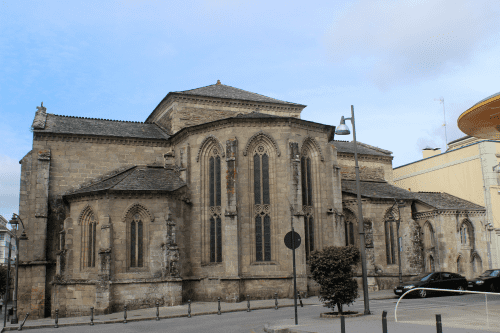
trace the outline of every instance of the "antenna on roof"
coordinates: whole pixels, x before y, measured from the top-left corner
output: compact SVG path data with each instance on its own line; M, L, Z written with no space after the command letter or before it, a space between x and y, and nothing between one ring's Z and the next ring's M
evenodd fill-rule
M444 123L445 124L441 125L445 127L445 150L447 145L447 140L446 123L445 110L444 99L445 98L441 97L438 99L433 99L436 101L441 101L439 102L443 104Z

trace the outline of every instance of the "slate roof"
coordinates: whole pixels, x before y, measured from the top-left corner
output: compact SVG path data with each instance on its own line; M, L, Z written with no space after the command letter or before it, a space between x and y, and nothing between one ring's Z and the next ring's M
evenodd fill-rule
M452 209L475 210L485 210L485 207L475 204L471 202L446 193L436 192L412 192L415 198L425 203L438 209Z
M142 166L134 166L124 171L91 184L69 192L64 195L69 196L109 190L114 191L174 191L186 185L186 184L178 175L174 170L161 167L151 166L146 167Z
M148 139L167 139L169 136L156 125L138 122L120 121L101 119L66 116L61 116L48 113L45 128L43 129L34 129L35 132L47 133L68 134L93 135L99 136L120 137Z
M387 156L391 156L392 152L380 148L374 147L357 141L357 150L358 154L370 155ZM338 152L346 153L350 153L354 154L354 141L339 141L335 140L332 142L337 149Z
M245 100L259 102L264 102L282 104L288 105L305 106L300 104L288 102L276 99L266 96L254 93L222 84L214 84L207 86L189 90L183 91L178 91L173 93L187 95L206 96L211 97L233 99Z
M410 199L414 199L413 193L395 186L391 185L386 182L378 182L360 181L361 197L379 198L383 198ZM341 183L342 188L342 192L345 192L353 194L357 194L356 187L356 180L342 180Z
M363 197L376 198L386 198L390 199L394 198L399 199L409 199L418 200L437 209L470 210L485 210L485 208L468 201L454 196L447 193L437 192L411 192L389 184L385 182L376 182L360 181L361 195ZM356 187L356 181L352 180L341 180L342 192L357 194Z

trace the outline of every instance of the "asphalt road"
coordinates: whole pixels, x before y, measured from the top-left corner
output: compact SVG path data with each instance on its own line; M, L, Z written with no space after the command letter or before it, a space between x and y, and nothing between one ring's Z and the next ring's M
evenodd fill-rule
M187 333L195 332L218 333L223 332L240 333L262 333L265 323L272 324L280 320L288 318L294 318L294 310L292 306L288 308L256 310L249 313L243 312L224 313L220 315L194 316L190 318L181 318L163 319L159 321L150 321L130 322L126 324L104 324L92 326L80 326L29 330L29 332L55 332L59 331L67 333L86 332L118 332L122 333L137 332L172 332ZM470 295L430 297L425 299L414 298L402 300L398 307L398 321L416 320L420 318L428 319L435 322L435 314L449 310L461 317L474 309L484 314L485 306L485 295ZM375 332L381 330L381 321L382 311L388 311L388 321L394 321L394 309L398 298L386 300L370 300L370 309L372 313L371 320L380 321L380 328L375 328ZM328 312L326 308L320 305L310 305L303 308L298 307L298 318L300 323L301 318L319 318L319 313ZM352 305L343 309L363 312L364 306L362 297ZM495 297L491 296L487 299L491 310L496 305L500 310L500 296ZM332 320L332 332L338 330L338 320ZM490 313L490 318L500 317L497 309L496 313ZM443 327L445 327L447 318L443 316ZM348 320L346 320L346 327L348 332Z

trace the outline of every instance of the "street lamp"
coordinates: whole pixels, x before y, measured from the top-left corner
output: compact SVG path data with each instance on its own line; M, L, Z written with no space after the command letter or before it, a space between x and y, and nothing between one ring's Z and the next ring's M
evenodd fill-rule
M395 221L396 223L397 228L398 252L399 277L399 281L400 285L403 283L402 278L401 254L401 246L402 246L399 235L399 231L401 219L400 212L400 208L405 206L405 204L404 200L400 200L399 202L394 198L395 202L391 208L389 217L391 221ZM392 210L396 204L398 207L398 220L395 220L392 211Z
M364 308L365 306L364 314L366 315L370 314L367 277L366 257L365 250L365 243L364 222L362 212L362 206L360 190L360 181L358 161L357 152L357 148L355 127L354 110L353 105L351 105L351 118L345 118L342 116L340 125L336 128L335 134L340 135L349 135L350 133L349 128L345 124L345 120L351 120L353 128L354 149L355 157L356 188L357 188L358 216L358 226L360 241L362 268L363 291L364 297Z
M11 320L11 324L18 324L17 307L18 283L18 277L19 255L20 254L19 247L19 240L28 240L28 238L25 231L25 227L19 215L13 213L13 217L9 222L16 231L14 235L16 239L16 247L17 251L16 260L15 279L15 283L13 299L13 316ZM17 236L18 224L20 223L17 221L20 221L22 225L23 229L22 233L20 237ZM10 262L10 257L9 260Z

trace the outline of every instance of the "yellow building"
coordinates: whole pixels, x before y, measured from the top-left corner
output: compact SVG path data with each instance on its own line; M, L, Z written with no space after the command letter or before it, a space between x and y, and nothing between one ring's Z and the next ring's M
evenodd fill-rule
M394 184L399 187L414 192L444 192L486 207L486 219L483 227L485 231L489 231L489 244L490 248L488 262L489 266L495 268L500 267L500 179L499 175L500 147L500 140L484 140L468 136L449 142L447 151L443 153L438 149L427 148L423 150L423 159L418 161L395 168L393 172Z

